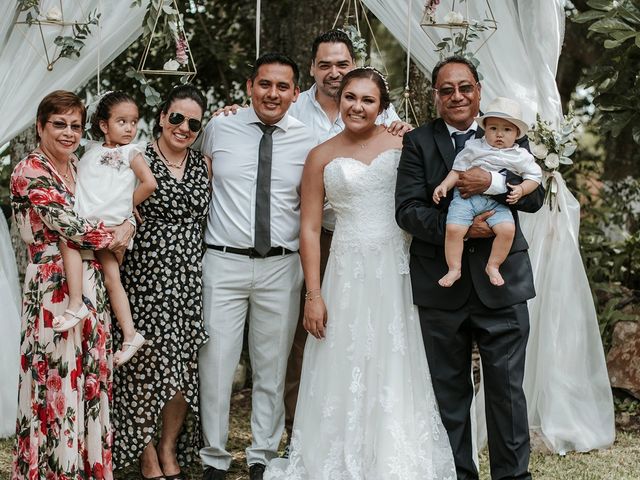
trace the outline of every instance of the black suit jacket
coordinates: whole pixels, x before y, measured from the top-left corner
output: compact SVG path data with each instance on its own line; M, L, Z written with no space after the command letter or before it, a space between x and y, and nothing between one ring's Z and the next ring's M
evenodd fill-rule
M507 259L499 269L506 283L500 287L493 286L484 272L494 238L466 240L462 261L462 277L450 288L440 287L437 282L448 270L444 254L445 222L449 204L452 198L452 191L437 206L432 200L433 191L442 181L451 169L455 156L454 147L443 119L437 119L404 135L402 155L399 163L396 190L396 220L400 227L414 236L411 246L411 273L414 303L421 306L446 310L457 310L466 303L473 287L484 306L496 309L520 303L535 296L531 266L527 251L528 245L519 226L517 210L535 212L543 205L544 191L542 186L510 207L515 219L516 231L512 247ZM509 172L506 179L511 184L521 182L521 178ZM493 198L506 205L506 193ZM485 133L479 130L475 136L480 137ZM521 145L528 147L526 137Z

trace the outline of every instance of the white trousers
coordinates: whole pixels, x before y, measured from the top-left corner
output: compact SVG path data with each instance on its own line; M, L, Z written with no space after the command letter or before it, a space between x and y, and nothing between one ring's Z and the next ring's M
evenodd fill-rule
M204 322L211 339L200 349L199 360L201 416L205 447L199 451L204 465L224 470L229 468L232 458L226 447L228 436L230 401L233 376L241 355L246 317L249 309L249 322L248 343L253 382L251 423L252 443L246 450L247 464L266 463L276 456L284 425L283 391L288 357L291 347L298 317L303 276L298 254L269 257L264 259L252 259L246 256L207 249L203 264L203 290Z

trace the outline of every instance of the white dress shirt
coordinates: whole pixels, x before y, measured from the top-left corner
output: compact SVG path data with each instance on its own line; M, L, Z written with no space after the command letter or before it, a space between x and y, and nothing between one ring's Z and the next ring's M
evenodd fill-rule
M205 235L205 243L214 245L241 248L252 248L254 244L256 184L257 180L259 144L263 134L259 126L260 121L253 108L249 107L229 116L220 115L211 119L205 129L202 144L202 152L212 158L213 189ZM284 247L294 251L299 249L300 207L300 184L303 167L309 150L317 144L316 136L301 122L286 114L277 124L272 136L273 142L271 181L271 247Z
M331 138L344 130L344 122L339 114L333 123L322 108L316 97L317 91L317 86L315 83L312 87L305 91L301 92L296 102L292 104L289 110L289 114L298 119L312 129L318 140L318 144L323 142ZM379 115L376 120L376 124L389 126L392 122L400 119L391 103L388 108ZM322 227L328 230L333 231L335 227L335 214L329 203L325 202L323 213Z
M491 176L491 184L487 190L483 193L486 195L499 195L507 192L506 177L496 171L490 172ZM477 131L479 127L476 121L474 120L470 127L463 131L459 130L444 122L447 128L453 144L455 148L455 141L453 138L453 133L465 133L471 130Z
M505 169L510 171L520 176L524 179L535 181L539 184L542 180L542 173L541 168L536 162L532 154L525 149L516 144L508 148L497 148L488 144L484 138L470 139L465 143L465 147L456 157L453 164L452 169L458 171L464 171L474 167L479 167L489 172L499 172Z

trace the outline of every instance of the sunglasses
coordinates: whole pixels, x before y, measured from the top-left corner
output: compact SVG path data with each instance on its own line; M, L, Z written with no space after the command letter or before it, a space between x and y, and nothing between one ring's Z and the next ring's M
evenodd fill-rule
M191 131L195 133L199 132L202 126L202 121L193 118L189 118L182 114L177 112L173 112L168 115L168 120L171 125L177 126L182 124L186 120L188 120L188 126Z
M46 121L46 123L50 123L53 127L54 129L59 130L66 130L69 126L73 132L76 133L82 133L83 128L82 125L78 124L67 124L66 122L62 121Z
M474 84L470 84L460 85L457 87L443 87L439 89L435 88L433 90L437 92L440 96L444 97L448 97L454 94L456 90L463 95L468 95L473 93L478 83Z

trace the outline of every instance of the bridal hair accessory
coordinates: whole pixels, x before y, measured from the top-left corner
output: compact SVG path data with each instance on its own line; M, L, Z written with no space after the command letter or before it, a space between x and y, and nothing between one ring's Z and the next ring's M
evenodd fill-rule
M368 70L372 71L378 75L382 80L385 86L385 87L387 94L390 90L390 88L386 78L385 75L376 68L372 66L368 65L367 66L359 67L360 69L364 70Z

